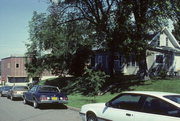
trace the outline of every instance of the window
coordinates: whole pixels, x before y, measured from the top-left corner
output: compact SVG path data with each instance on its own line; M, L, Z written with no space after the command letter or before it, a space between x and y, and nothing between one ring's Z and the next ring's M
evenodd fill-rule
M100 54L98 57L98 63L102 63L102 56Z
M132 55L132 66L135 66L136 64L136 60L135 55Z
M53 87L40 87L39 90L41 92L59 92L59 90L57 88Z
M16 64L16 68L19 68L19 64Z
M37 87L35 86L31 88L30 92L35 92Z
M126 95L122 95L118 97L111 101L111 106L115 108L123 109L130 110L139 110L139 106L138 103L141 97L142 96L138 95L124 94Z
M132 54L126 58L127 60L126 59L127 63L127 66L136 66L137 65L136 58L135 54Z
M163 55L156 55L156 63L158 63L162 64L163 62Z
M175 102L180 104L180 96L176 95L173 95L169 96L163 96Z
M143 110L143 112L157 114L161 115L165 115L179 117L179 112L178 108L177 108L174 106L160 99L152 97L147 97L144 103Z
M14 90L19 91L17 90L22 91L23 90L24 91L28 90L28 87L24 86L16 86L15 85Z
M157 46L160 46L160 40L157 41Z

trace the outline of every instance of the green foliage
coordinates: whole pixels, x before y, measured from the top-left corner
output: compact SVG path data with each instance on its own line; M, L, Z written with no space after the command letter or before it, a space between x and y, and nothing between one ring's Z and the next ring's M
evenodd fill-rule
M110 52L109 60L110 58L109 68L112 75L113 75L114 61L114 53L120 51L125 53L123 54L128 54L132 52L136 53L138 57L139 66L142 73L147 73L147 64L145 60L146 56L145 52L148 47L148 42L146 39L146 35L148 35L150 31L155 32L160 30L163 26L167 25L167 19L172 19L179 10L178 6L179 4L178 0L173 1L171 0L162 0L164 1L156 0L96 0L95 1L89 0L67 0L63 1L60 1L58 5L53 4L49 6L48 11L50 12L47 14L34 12L32 19L29 24L30 28L30 42L27 46L28 51L27 53L28 57L32 57L37 60L40 64L28 63L29 70L34 70L30 72L36 72L35 68L39 68L36 70L41 70L46 69L51 70L54 74L59 75L63 73L69 73L80 76L84 71L86 59L76 57L78 56L89 57L78 53L79 50L83 47L87 47L91 50L94 48L102 48ZM77 63L81 65L78 71L76 65ZM173 9L173 5L177 8L178 9Z
M83 76L79 78L78 87L79 92L83 95L90 96L98 96L96 95L100 94L100 92L101 88L105 81L108 76L103 72L101 71L94 71L91 69L86 69L86 70Z
M172 32L175 37L180 44L180 20L178 20L178 21L174 23L174 30Z
M159 73L159 75L161 79L165 79L167 76L168 71L165 69L161 69Z

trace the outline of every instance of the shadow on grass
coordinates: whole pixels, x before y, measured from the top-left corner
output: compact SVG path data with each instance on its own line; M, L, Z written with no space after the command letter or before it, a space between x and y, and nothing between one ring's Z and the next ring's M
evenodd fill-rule
M144 82L147 82L144 80L139 80L137 76L131 75L127 75L129 76L117 76L113 78L109 78L103 86L102 89L102 93L104 94L108 92L112 93L111 94L124 91L132 91L134 90L130 87L144 85L150 85Z
M137 76L133 75L116 75L116 76L112 78L108 78L104 84L103 85L101 89L101 94L105 94L105 93L109 92L113 94L114 93L116 93L124 91L130 91L134 89L130 88L133 86L148 85L144 80L139 80ZM61 77L54 79L50 80L46 80L45 84L48 85L57 86L64 92L68 94L71 94L74 93L77 89L78 91L77 87L70 86L68 85L73 85L74 81L75 83L77 79L76 77Z

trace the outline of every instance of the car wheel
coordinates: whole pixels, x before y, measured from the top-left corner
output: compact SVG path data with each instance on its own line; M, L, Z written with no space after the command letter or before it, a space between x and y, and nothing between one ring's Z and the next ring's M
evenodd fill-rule
M35 99L33 102L33 106L34 108L38 108L39 105Z
M97 121L97 118L95 114L91 113L90 112L87 116L87 121Z
M2 94L0 92L0 97L2 97Z

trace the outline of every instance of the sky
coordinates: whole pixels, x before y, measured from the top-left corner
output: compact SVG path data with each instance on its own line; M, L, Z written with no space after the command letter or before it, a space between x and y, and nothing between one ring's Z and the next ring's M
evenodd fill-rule
M25 44L29 42L28 37L29 39L29 32L28 34L29 28L29 22L31 19L33 15L33 11L37 11L39 13L43 13L47 12L48 5L49 5L48 0L0 0L0 60L3 58L9 57L13 55L23 56L26 51L26 47Z

